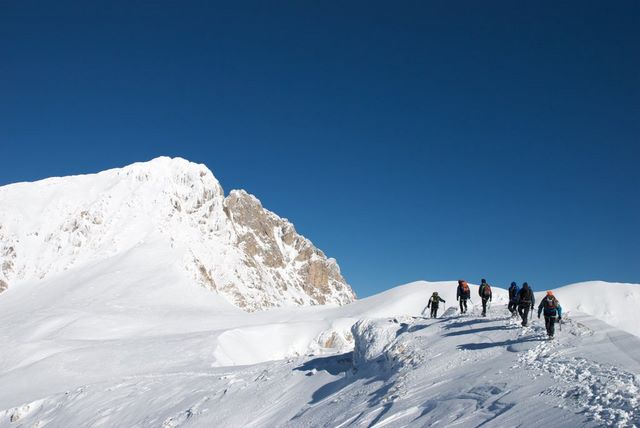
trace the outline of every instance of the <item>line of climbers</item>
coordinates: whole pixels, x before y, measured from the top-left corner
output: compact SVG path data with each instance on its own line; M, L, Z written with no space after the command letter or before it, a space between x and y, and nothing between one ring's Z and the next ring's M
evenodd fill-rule
M525 328L528 324L529 313L535 308L535 297L533 292L528 283L524 282L521 290L514 281L508 289L509 297L508 309L513 316L519 315L522 320L521 325ZM546 296L543 298L538 307L538 318L544 313L546 330L549 337L553 338L555 330L555 323L562 320L562 309L559 302L552 291L547 291ZM471 293L468 283L464 280L459 280L458 283L456 300L459 300L460 313L464 314L467 313L467 300L471 300ZM481 316L486 317L488 303L492 301L492 293L491 286L487 283L485 279L482 279L478 292L481 299L482 308ZM446 303L438 294L438 292L434 292L428 301L427 308L431 308L431 318L437 317L437 313L440 302Z
M467 312L467 300L471 300L471 294L470 289L468 283L464 280L459 280L458 282L457 295L456 299L459 300L460 310L463 314ZM479 295L481 299L482 305L482 316L486 317L487 306L488 302L492 302L492 291L490 286L485 279L481 279L481 284L479 288Z

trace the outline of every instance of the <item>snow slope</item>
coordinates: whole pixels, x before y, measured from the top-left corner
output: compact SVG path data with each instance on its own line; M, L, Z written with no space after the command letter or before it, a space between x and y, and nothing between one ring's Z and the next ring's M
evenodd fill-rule
M563 286L553 291L561 303L564 310L568 312L580 312L589 314L611 325L640 337L640 316L637 309L640 305L640 288L637 284L609 283L601 281L592 281ZM543 297L545 293L535 293L538 299Z
M535 318L532 327L524 329L506 313L507 291L494 286L488 318L479 317L478 286L472 285L471 314L461 317L456 313L456 282L414 282L356 302L334 262L297 234L290 223L263 209L258 200L240 190L225 197L215 177L204 167L179 159L164 158L90 176L59 178L0 187L0 281L0 376L0 427L23 427L333 426L530 426L536 424L579 426L640 426L640 321L633 304L640 300L640 285L596 282L576 284L554 290L565 310L565 326L554 342L545 342L542 324ZM437 319L426 319L421 315L433 290L446 300ZM243 310L273 309L250 313Z
M524 331L506 313L506 291L496 287L488 319L478 317L478 298L469 316L459 317L455 309L455 282L416 282L346 305L281 308L248 314L205 288L191 286L178 267L168 272L173 252L160 253L154 242L145 242L129 253L5 291L0 300L0 339L4 345L0 352L0 427L27 426L403 426L411 425L508 426L543 423L573 426L639 426L640 339L572 309L556 342L544 342L541 323L534 319L533 328ZM559 288L556 293L566 307L587 306L581 285ZM438 320L421 318L427 298L435 290L447 301ZM600 294L615 294L627 288L598 282L590 285Z

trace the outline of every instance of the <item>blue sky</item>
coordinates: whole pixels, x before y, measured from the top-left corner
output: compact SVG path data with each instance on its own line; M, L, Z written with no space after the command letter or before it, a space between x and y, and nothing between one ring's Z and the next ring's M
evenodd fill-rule
M14 2L0 3L0 141L2 148L0 184L103 170L162 155L179 156L208 165L226 189L243 188L258 196L266 207L293 221L297 229L338 261L357 293L362 297L411 280L465 279L477 283L483 276L497 286L528 280L537 290L588 279L640 282L640 3L636 1L596 2L428 2L418 1L396 2Z

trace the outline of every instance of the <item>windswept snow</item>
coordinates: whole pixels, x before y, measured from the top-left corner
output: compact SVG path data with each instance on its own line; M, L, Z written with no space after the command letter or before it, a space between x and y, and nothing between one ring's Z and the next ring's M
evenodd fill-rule
M0 339L11 346L0 351L0 426L258 426L423 426L427 425L504 426L543 424L577 426L639 426L640 412L637 398L640 385L640 339L572 309L555 341L546 342L542 324L535 318L532 327L524 330L506 312L506 291L496 287L488 318L479 317L478 299L474 297L470 315L460 317L455 310L455 282L415 282L347 305L282 308L248 315L204 289L180 283L180 274L164 283L166 259L156 256L150 264L142 246L139 260L126 258L91 266L78 278L68 274L7 291L0 300ZM427 298L436 289L447 301L438 320L421 317ZM583 295L572 296L569 286L556 291L563 304L569 307ZM598 284L601 293L617 291L616 285Z

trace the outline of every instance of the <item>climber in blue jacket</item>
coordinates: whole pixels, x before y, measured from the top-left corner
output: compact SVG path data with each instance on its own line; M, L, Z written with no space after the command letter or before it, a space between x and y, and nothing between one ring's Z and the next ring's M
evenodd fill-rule
M552 291L547 291L547 295L543 298L538 307L538 317L539 319L544 310L545 325L547 332L548 336L551 340L554 336L554 327L556 320L561 321L562 319L562 309L560 305L558 300L554 296Z

